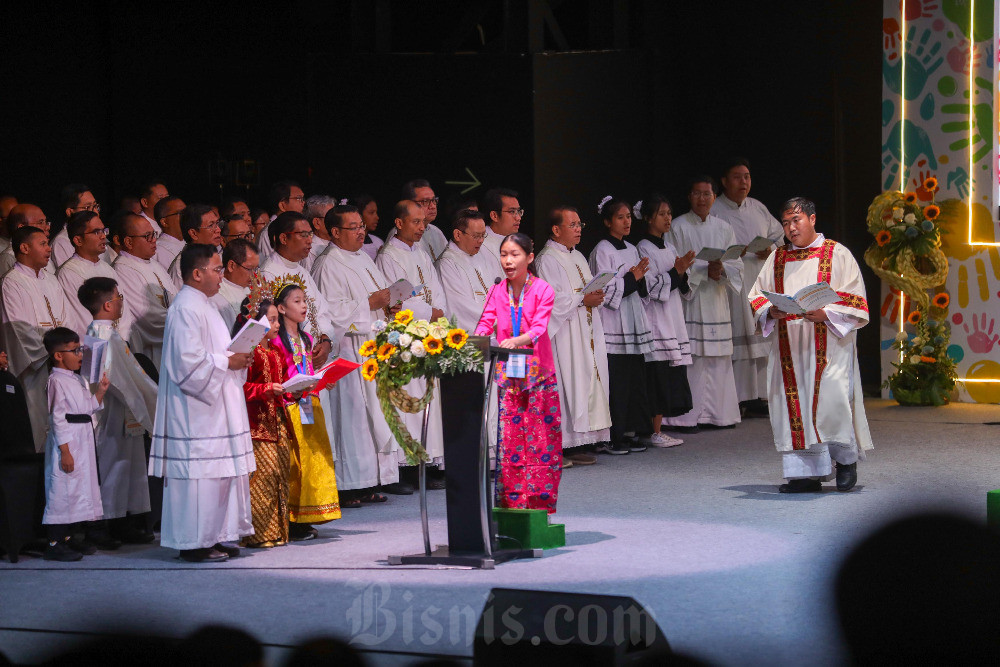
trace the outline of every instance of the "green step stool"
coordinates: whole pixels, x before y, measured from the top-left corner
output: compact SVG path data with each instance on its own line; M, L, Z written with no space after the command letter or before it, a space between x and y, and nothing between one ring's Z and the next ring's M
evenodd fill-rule
M1000 526L1000 489L987 492L987 523L991 526Z
M493 512L498 534L512 540L502 539L497 544L503 548L513 548L518 545L521 549L547 549L565 546L565 524L549 524L547 511L540 509L514 509L494 508Z

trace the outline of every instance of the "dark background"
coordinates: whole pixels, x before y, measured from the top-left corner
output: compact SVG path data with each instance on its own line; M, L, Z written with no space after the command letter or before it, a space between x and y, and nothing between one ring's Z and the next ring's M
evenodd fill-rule
M607 193L634 201L654 190L670 196L677 214L686 210L686 179L701 172L718 177L723 161L736 154L752 160L753 195L774 211L791 195L806 195L818 202L818 228L860 254L869 243L863 219L880 181L881 2L675 2L667 0L468 0L344 0L329 2L244 3L6 2L0 9L0 128L0 191L40 204L51 218L59 218L58 192L68 182L87 182L107 211L155 175L186 201L218 202L221 196L243 192L261 206L269 183L285 177L299 181L306 192L349 196L365 191L377 196L385 227L404 180L426 176L443 200L464 188L444 181L468 181L467 167L483 184L468 194L477 197L494 184L517 189L527 213L521 229L545 239L544 212L557 202L577 206L588 225L581 248L586 253L601 233L595 206ZM863 380L870 389L879 382L877 321L860 332ZM239 161L254 160L260 172L250 187L236 185ZM877 300L879 284L865 268L869 295Z

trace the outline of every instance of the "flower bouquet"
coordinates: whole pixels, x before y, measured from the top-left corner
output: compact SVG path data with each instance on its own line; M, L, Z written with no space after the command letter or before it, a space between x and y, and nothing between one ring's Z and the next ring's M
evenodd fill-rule
M893 363L897 371L887 379L884 385L890 389L895 400L902 405L930 405L939 406L947 404L955 387L955 362L946 354L950 333L950 325L942 319L934 319L912 318L918 311L911 311L911 318L917 321L918 335L912 336L903 331L899 332L892 347L901 352L901 361ZM947 293L937 294L934 300L947 306Z
M372 326L374 337L363 344L358 351L364 359L361 370L364 380L376 382L376 390L381 408L392 433L412 464L430 461L422 442L415 441L397 413L397 409L410 413L417 413L428 405L433 396L435 378L445 374L451 375L474 370L482 371L483 359L479 349L467 344L468 334L453 321L443 317L431 322L424 320L414 320L412 310L401 310L391 320L374 322ZM411 380L420 377L428 379L423 397L412 397L403 389Z

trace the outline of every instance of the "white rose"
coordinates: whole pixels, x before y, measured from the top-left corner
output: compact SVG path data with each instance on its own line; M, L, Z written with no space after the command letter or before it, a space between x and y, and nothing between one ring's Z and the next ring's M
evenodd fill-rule
M921 346L923 343L923 339L920 337L916 337L912 340L912 344L915 346Z
M904 216L904 211L900 208L894 208L892 212L892 218L895 220L902 220Z
M421 341L413 341L410 347L410 351L414 357L422 358L426 355L426 351Z
M912 355L909 359L910 363L912 364L916 364L920 362L920 356L918 355Z
M904 216L903 220L908 224L915 224L915 219L916 221L915 214L913 213L908 213Z
M411 351L405 350L400 353L400 357L403 362L407 362L411 361L412 357Z
M412 343L413 339L411 335L405 333L399 336L399 345L404 348L409 346Z
M897 333L895 337L895 341L899 343L906 341L908 337L906 333L901 331L902 332Z

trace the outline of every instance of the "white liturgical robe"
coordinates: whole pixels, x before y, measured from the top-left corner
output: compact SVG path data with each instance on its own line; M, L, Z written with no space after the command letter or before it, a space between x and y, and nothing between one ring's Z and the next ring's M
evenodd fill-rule
M430 256L433 262L439 258L447 246L449 242L443 231L439 227L432 223L428 223L420 241L420 245L425 249ZM395 237L398 230L393 226L386 238L386 242Z
M739 402L766 397L766 363L768 346L756 330L756 326L747 297L764 263L755 253L748 252L742 257L743 267L742 295L729 292L733 329L733 364ZM759 236L780 242L783 235L782 226L770 213L763 203L750 197L738 204L722 194L716 201L711 210L712 215L721 218L731 225L737 243L746 245Z
M857 262L846 247L820 235L806 248L782 247L770 256L764 265L749 296L760 330L770 345L767 370L770 419L776 448L783 453L784 476L788 478L825 477L832 473L831 458L841 464L852 464L873 447L864 408L857 354L856 330L868 323L869 318L865 287ZM779 323L767 317L770 305L760 290L789 294L822 280L826 280L843 299L825 308L829 321L817 325L799 317L791 317Z
M49 375L48 358L42 339L47 330L66 325L70 310L63 291L56 278L44 270L37 272L17 262L3 277L0 287L2 302L0 317L3 327L3 347L8 355L10 372L16 376L24 389L36 452L44 452L48 419L46 401L46 383Z
M397 445L381 411L374 381L366 381L357 370L348 374L328 390L337 452L336 474L338 490L364 489L399 481ZM333 353L358 364L364 361L358 351L362 344L372 336L371 323L386 317L385 312L369 310L368 299L371 293L388 287L388 281L369 256L364 251L350 252L330 243L329 249L317 259L313 267L315 281L327 302L335 328L346 333Z
M249 287L242 287L230 281L224 277L221 283L219 292L210 299L212 303L217 309L231 332L240 311L242 302L249 295Z
M11 269L16 264L16 258L11 247L9 247L0 253L0 277ZM53 276L57 275L57 267L53 255L45 268L46 272Z
M51 241L51 258L56 267L61 267L63 263L75 254L75 248L68 236L67 228L64 226L62 230L55 235Z
M164 331L163 354L149 465L149 475L165 478L161 540L163 546L184 550L210 547L219 542L234 541L253 533L248 476L256 469L243 387L247 372L229 370L227 348L231 338L220 315L204 293L186 284L177 295L168 312ZM205 502L210 495L214 502Z
M105 518L116 518L150 511L150 503L143 432L153 432L153 419L155 414L157 386L144 372L128 349L124 341L108 320L93 320L86 331L87 335L109 341L105 350L104 364L110 384L97 425L97 447L101 484L101 495Z
M129 311L131 319L128 341L133 352L146 355L159 370L164 330L168 307L177 292L165 269L155 260L144 260L134 256L127 252L122 252L117 258L113 267L120 278L119 288L125 298L125 306Z
M684 319L682 301L684 295L671 273L678 253L672 246L661 238L648 236L638 243L637 249L641 257L650 258L649 270L646 275L647 290L649 297L646 303L646 312L652 335L653 350L645 356L646 361L669 361L671 366L688 365L692 362L689 339Z
M374 262L379 251L384 244L383 240L380 238L371 234L367 234L362 249Z
M491 227L487 225L486 230L486 236L480 250L480 253L485 253L494 259L497 265L501 275L503 275L503 271L500 259L500 245L505 237L493 231Z
M61 265L57 274L57 279L64 291L70 310L70 314L66 325L81 335L85 334L93 315L83 306L78 297L78 290L87 279L95 277L103 277L112 279L119 283L119 292L121 292L121 281L115 270L102 260L92 262L75 253L71 258ZM128 338L131 321L131 315L128 310L127 304L123 304L123 315L116 324L118 333L124 338Z
M59 525L101 519L103 512L96 457L93 424L93 415L101 410L101 406L79 375L66 369L54 368L48 379L47 395L48 437L45 446L45 478L46 504L42 523ZM74 461L74 471L68 474L61 469L59 445L67 444ZM91 416L91 423L69 423L66 418L67 414Z
M480 253L469 255L451 241L437 262L437 268L450 310L449 314L455 317L459 326L469 332L474 331L482 314L487 293L496 279L504 277L491 256Z
M594 276L602 272L615 272L615 277L610 280L604 288L605 296L603 306L598 310L602 319L607 351L611 354L646 354L652 350L651 333L643 304L643 296L638 290L626 295L626 274L641 261L637 249L626 240L607 237L596 245L589 258L588 264Z
M604 306L584 307L582 290L593 277L586 258L578 251L550 239L536 256L536 266L540 278L553 287L555 298L548 327L559 390L562 425L563 447L568 448L610 440L610 417L608 364L602 319L599 310Z
M154 258L165 270L169 271L170 266L179 255L185 244L182 240L165 233L157 237L157 248Z
M317 258L330 246L331 242L323 239L318 236L313 236L309 253L300 263L307 271L311 272Z

